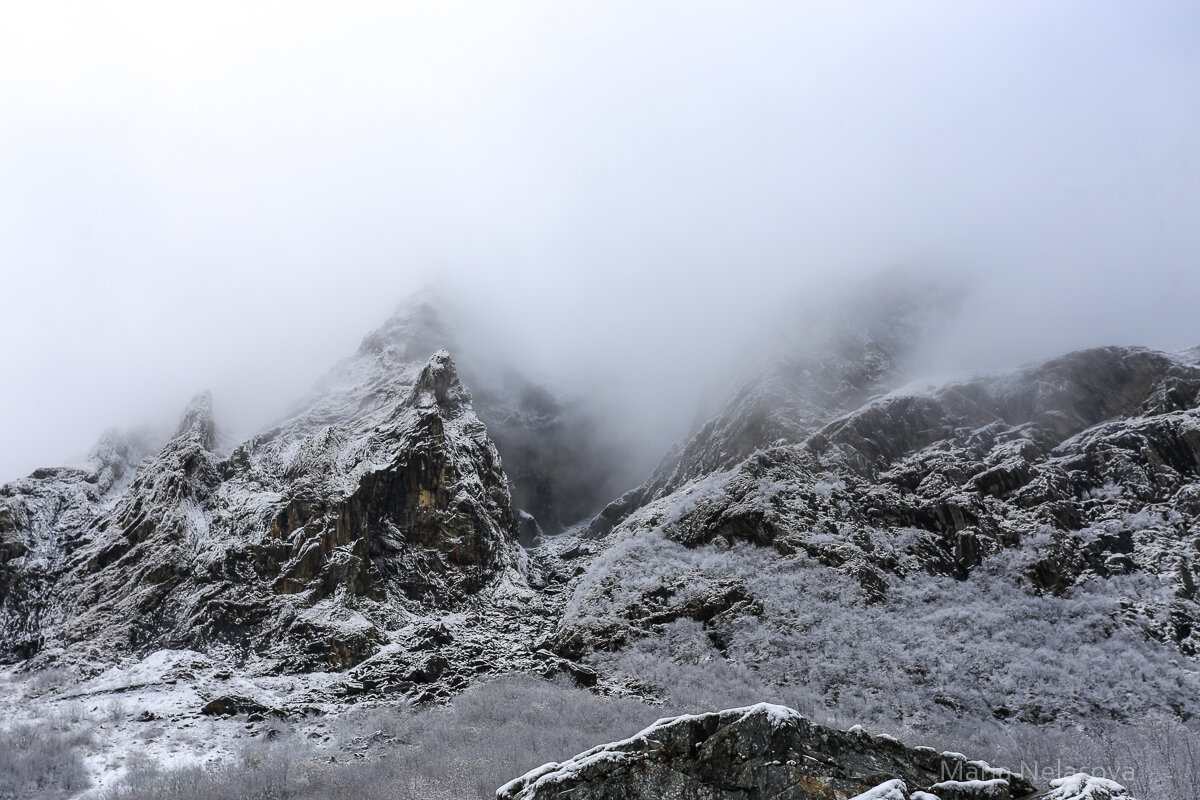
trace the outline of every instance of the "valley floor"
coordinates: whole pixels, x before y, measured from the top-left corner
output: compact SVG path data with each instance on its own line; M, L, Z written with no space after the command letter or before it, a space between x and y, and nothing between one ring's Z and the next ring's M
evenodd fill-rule
M511 674L476 685L447 705L413 706L404 701L314 704L307 713L281 718L247 712L225 717L206 716L198 688L218 681L233 696L280 697L297 691L314 692L334 676L237 679L199 654L177 651L156 653L143 662L73 686L62 673L0 676L0 798L31 800L245 800L266 798L384 800L472 798L491 800L496 787L540 764L564 759L600 743L623 738L666 715L704 710L712 695L681 683L666 707L631 698L606 697L557 681ZM959 750L1026 774L1039 785L1080 770L1122 781L1142 800L1194 800L1200 781L1200 728L1158 718L1087 734L1077 730L1021 724L984 730L967 724L950 740L884 726L879 730L902 735L906 742ZM819 721L846 726L847 720L830 717ZM729 696L724 704L737 705L744 698ZM680 701L690 691L699 702Z

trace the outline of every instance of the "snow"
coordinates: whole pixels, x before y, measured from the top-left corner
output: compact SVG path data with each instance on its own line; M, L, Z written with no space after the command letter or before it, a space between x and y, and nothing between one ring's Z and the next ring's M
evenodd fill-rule
M793 723L806 721L798 712L787 707L763 702L743 709L735 709L734 712L741 711L744 719L757 714L765 714L773 727L777 729Z
M534 790L543 783L557 783L561 781L568 781L581 774L591 765L601 762L618 762L631 759L631 754L600 748L580 755L566 762L555 765L556 768L538 776L531 785Z
M852 800L910 800L907 787L903 780L895 779L886 782L851 799Z
M332 684L337 677L322 672L303 676L244 678L208 656L188 650L159 650L140 660L128 659L90 679L45 690L38 689L37 676L8 675L4 693L0 691L0 726L9 727L25 723L44 724L50 720L62 721L76 731L90 729L96 732L83 762L98 790L121 780L132 753L166 767L222 762L234 756L245 742L253 738L258 730L248 728L245 718L220 718L201 715L198 710L211 698L225 693L252 696L270 707L281 707L301 683L308 692Z
M1009 782L1001 778L986 780L946 781L935 784L929 788L934 795L940 795L943 791L954 796L967 796L979 798L1007 798L1009 793Z
M1091 776L1085 773L1077 773L1070 776L1051 781L1050 789L1045 795L1043 800L1115 800L1119 798L1131 800L1125 787L1111 780Z
M537 780L548 774L555 772L560 766L560 762L548 762L512 780L500 787L497 791L497 795L502 795L514 791L518 786L532 782L536 783Z
M818 495L827 498L831 497L834 492L843 491L847 488L845 482L842 478L827 472L823 477L812 485L812 491Z

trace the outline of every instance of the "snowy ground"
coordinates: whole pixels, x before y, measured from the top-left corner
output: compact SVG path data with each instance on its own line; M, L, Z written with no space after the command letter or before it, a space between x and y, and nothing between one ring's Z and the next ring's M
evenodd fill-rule
M195 652L163 650L140 661L131 660L77 684L64 673L51 671L27 677L10 670L0 673L0 725L7 729L23 724L52 725L77 735L90 730L90 744L84 749L86 769L95 786L79 797L86 797L122 778L131 759L169 767L222 762L235 754L246 744L280 729L280 719L269 715L211 716L200 711L211 699L230 695L252 699L269 708L287 708L290 712L290 728L314 739L328 738L321 715L339 710L334 703L309 703L297 710L294 700L299 696L311 698L336 678L327 673L277 677L244 678L208 657Z

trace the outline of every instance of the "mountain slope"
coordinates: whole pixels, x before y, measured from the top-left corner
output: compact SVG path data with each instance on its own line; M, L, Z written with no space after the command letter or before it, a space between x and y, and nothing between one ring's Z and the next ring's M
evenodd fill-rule
M959 290L903 272L882 275L875 283L834 301L822 296L806 298L775 312L782 318L776 335L755 345L743 374L720 411L704 423L674 452L669 454L646 481L609 504L589 525L591 535L603 535L645 503L667 496L691 480L731 468L759 449L801 441L831 420L900 382L910 357L931 332L946 309L957 306Z
M829 420L798 440L765 444L730 467L719 463L632 513L598 542L578 545L592 559L550 647L652 692L669 692L680 681L752 693L754 686L786 686L810 704L921 726L973 719L1041 722L1134 717L1150 708L1187 716L1200 706L1194 635L1200 616L1193 563L1200 546L1196 499L1200 491L1200 368L1194 353L1167 354L1134 347L1081 351L1002 376L884 394ZM716 450L722 426L707 425L694 440Z

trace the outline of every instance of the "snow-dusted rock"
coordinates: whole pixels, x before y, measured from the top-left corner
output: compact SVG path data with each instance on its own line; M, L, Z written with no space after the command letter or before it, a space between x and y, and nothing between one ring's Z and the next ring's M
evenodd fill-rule
M400 362L386 351L361 355L340 366L309 403L274 428L228 451L218 446L210 398L202 394L188 407L174 436L122 487L104 474L113 470L111 457L86 469L54 471L5 487L2 506L4 573L0 603L10 624L0 631L0 648L11 657L36 655L98 666L119 657L169 647L220 653L236 664L258 659L286 671L345 669L367 659L410 621L431 610L439 614L465 607L502 582L523 586L524 553L517 543L515 518L499 456L445 350L422 363Z
M813 405L827 416L797 418L792 435L764 442L746 456L708 464L603 513L591 527L590 563L548 648L566 657L612 663L640 640L688 630L673 620L695 621L716 651L697 650L694 660L715 656L750 667L766 681L790 681L801 669L832 695L858 684L811 654L845 631L825 622L847 605L841 597L819 607L820 588L858 584L852 600L870 608L850 616L879 615L904 638L881 644L881 649L923 650L924 659L880 657L870 669L911 699L904 713L926 718L930 710L1039 723L1195 706L1200 692L1192 659L1200 646L1200 576L1193 556L1200 539L1200 365L1195 354L1109 347L1070 354L1001 375L885 392L852 409ZM1057 664L1047 651L1101 650L1109 646L1154 669L1091 670L1087 681L1063 672L1057 686L1034 691L1027 679L991 680L994 675L1027 675ZM945 630L962 601L950 590L969 580L977 597L994 590L1011 609L986 629ZM698 431L689 449L737 454L740 433L729 440L728 411ZM956 660L973 637L987 638L987 668L949 669L939 678L944 653ZM799 629L792 621L799 596L782 588L815 564L830 574L798 590L815 621ZM1055 630L1058 611L1073 606L1094 609L1098 619L1085 628ZM738 585L736 601L714 606L703 598L722 595ZM877 642L885 626L863 624L866 641Z
M1051 781L1049 788L1036 795L1037 800L1134 800L1123 786L1111 780L1095 777L1082 773Z
M836 303L802 302L795 311L801 322L782 321L781 342L773 342L747 369L720 412L704 423L676 450L666 456L656 471L642 484L611 502L589 524L589 534L600 537L649 502L672 495L691 481L735 467L753 453L776 445L800 443L835 417L852 410L898 381L905 360L938 317L936 310L957 294L956 289L919 280L900 280L897 275L878 286Z
M911 796L904 781L898 779L894 779L881 784L859 795L851 800L910 800Z
M279 422L242 443L221 436L208 395L197 396L170 437L106 434L84 464L47 469L0 487L0 661L35 668L58 663L92 675L132 674L167 651L206 663L186 702L219 713L255 704L283 713L364 696L445 700L482 676L511 671L564 675L600 691L667 697L648 673L739 693L759 685L806 693L834 709L846 698L917 727L948 719L1049 724L1196 708L1200 700L1200 570L1200 349L1178 355L1122 346L1078 352L1013 371L930 387L899 386L903 363L937 298L917 291L832 316L831 334L769 360L737 386L725 408L667 457L645 484L615 500L620 453L586 410L479 359L463 379L445 347L454 341L432 306L418 303L385 323ZM1003 789L994 777L950 776L938 781L877 775L846 791L927 798ZM653 753L621 745L575 767L606 770ZM248 678L291 680L307 674L262 696ZM554 535L607 501L591 523ZM1100 798L1112 790L1094 781L1080 786Z
M575 800L648 800L668 797L680 800L741 800L745 798L776 798L780 800L830 800L854 796L861 800L910 800L909 787L949 786L946 779L953 775L958 781L945 800L1014 800L1032 795L1035 788L1021 777L953 754L938 754L927 748L908 748L889 737L875 737L860 731L842 732L812 724L796 712L781 706L763 705L664 719L626 740L596 747L561 763L548 763L498 789L497 800L543 800L569 796Z

